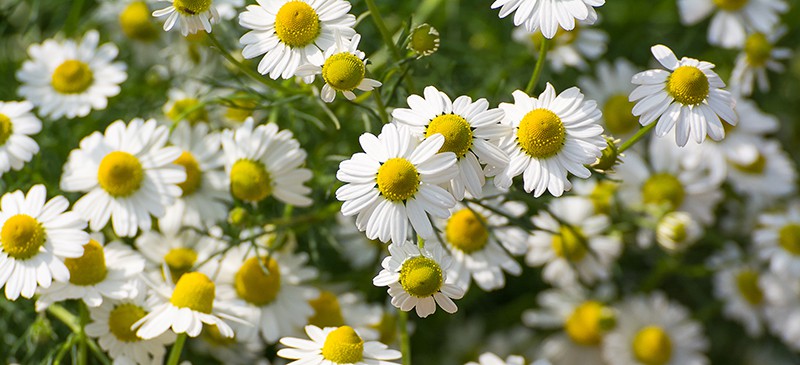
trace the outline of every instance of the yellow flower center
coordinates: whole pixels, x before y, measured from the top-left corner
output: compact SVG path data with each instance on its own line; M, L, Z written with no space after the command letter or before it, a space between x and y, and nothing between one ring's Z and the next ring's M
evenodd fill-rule
M763 154L759 153L756 159L752 162L748 164L742 164L734 163L733 166L738 170L750 174L759 175L763 173L766 167L767 162L765 157Z
M401 267L399 281L404 290L412 296L419 298L429 297L440 290L443 280L443 274L440 265L433 259L422 256L415 256L404 261Z
M763 33L754 33L746 39L744 49L747 61L750 65L758 67L765 65L766 63L771 57L773 46Z
M699 68L692 66L680 66L668 77L666 87L667 92L678 102L685 105L696 105L701 103L708 97L710 85L707 77Z
M653 174L643 185L642 190L643 200L645 204L660 205L665 205L670 210L674 210L680 207L685 197L685 191L680 181L673 175L666 173Z
M198 256L196 252L190 248L178 247L170 250L163 258L169 269L173 282L176 283L182 276L190 271L196 262Z
M336 295L328 291L322 291L319 297L308 302L314 310L314 314L308 319L308 323L321 328L328 327L336 327L344 325L344 320L341 309L340 304Z
M136 1L131 3L120 13L119 18L120 26L123 32L128 38L145 42L155 40L158 36L158 30L152 20L150 11L144 1Z
M588 196L589 200L593 203L595 210L599 213L607 214L611 211L611 207L613 202L613 198L619 184L609 180L604 180L598 182L592 191Z
M714 4L721 9L728 11L735 11L740 9L747 4L749 0L714 0Z
M453 152L459 158L463 157L472 146L473 140L473 133L470 125L463 117L453 114L443 114L436 117L430 122L426 128L425 136L426 138L439 133L445 138L445 142L438 152Z
M321 30L321 24L317 13L306 1L289 1L281 7L277 13L275 21L275 31L278 38L284 43L294 48L304 47L315 41L320 34Z
M0 113L0 146L5 144L12 134L13 132L13 124L11 120L7 115Z
M234 282L234 286L239 297L252 304L258 306L263 306L273 302L277 296L281 288L281 275L280 268L276 260L272 258L262 258L260 263L258 258L254 257L246 260L235 275Z
M636 359L640 362L646 365L662 365L667 363L670 359L672 355L672 341L663 329L657 326L647 326L640 330L636 335L633 342L633 351Z
M595 301L586 301L577 306L566 320L564 327L566 332L575 343L586 346L595 346L599 345L605 331L612 328L616 323L612 312L600 303Z
M245 201L258 202L269 196L272 192L272 180L263 163L257 161L246 159L240 159L232 167L230 172L231 188L231 192L234 197Z
M174 162L174 163L184 167L187 176L185 181L177 185L182 189L182 196L188 196L193 194L201 187L202 179L202 173L199 164L193 155L187 151L183 151L183 152Z
M213 308L213 302L215 298L215 284L205 275L199 272L190 272L181 276L176 285L172 295L170 301L175 307L182 308L188 308L194 311L203 313L210 314Z
M253 112L258 105L257 101L253 98L248 97L245 95L239 95L238 97L231 100L231 105L227 107L225 117L233 121L242 122L248 117L252 116Z
M144 171L140 162L135 156L129 153L120 151L113 151L105 156L100 163L98 170L98 183L108 194L114 197L126 197L138 191L142 184L144 177Z
M419 55L427 56L433 54L438 50L440 43L440 36L437 30L428 24L421 24L412 30L409 39L408 48Z
M540 108L527 113L520 122L517 134L518 142L523 151L533 158L543 159L551 157L557 154L563 148L566 138L566 130L563 123L557 114L547 109Z
M173 105L166 114L171 120L176 121L186 120L192 125L209 119L208 114L202 102L195 98L186 98L184 99L176 100Z
M620 93L609 98L606 102L603 108L603 115L607 129L612 135L623 135L633 131L639 126L638 119L632 113L632 109L635 104L628 101L628 96Z
M325 359L335 364L353 364L363 360L364 345L364 341L355 331L351 326L341 326L327 335L322 350L322 354Z
M758 305L762 303L764 295L758 283L759 277L759 272L752 270L746 269L739 272L736 276L736 284L740 293L745 300L752 305Z
M218 327L215 325L209 325L204 325L202 335L205 340L212 344L225 347L232 346L237 343L235 336L231 337L227 337L221 334Z
M36 255L39 251L40 247L44 244L46 237L44 228L37 220L30 216L23 214L17 214L7 219L0 231L0 239L3 249L9 256L19 260L26 260Z
M143 308L131 303L126 303L117 306L110 312L108 322L110 332L121 342L137 342L142 339L136 335L136 331L131 329L132 325L145 316L147 313Z
M341 52L330 56L325 62L322 67L322 75L325 82L338 91L349 91L354 89L361 83L365 76L365 66L363 61L355 55L348 52Z
M75 94L85 92L92 84L94 79L92 71L86 63L76 60L67 60L57 67L52 75L51 84L56 91L63 94Z
M800 224L795 223L791 223L782 227L779 231L779 243L782 248L790 253L794 255L800 256Z
M548 48L552 49L554 43L557 44L570 45L576 41L581 31L581 27L576 23L573 30L565 30L559 27L553 39L554 40L558 40L557 42L551 42ZM534 46L537 50L540 49L541 45L544 40L544 37L542 33L537 31L537 32L531 34L530 38Z
M486 226L487 224L486 219L481 215L467 208L464 208L453 214L448 220L445 230L445 236L447 241L456 248L468 254L483 249L488 242L489 232Z
M581 231L579 227L566 226L562 225L559 230L559 234L552 237L551 247L557 256L572 262L579 262L584 258L588 251L587 247L588 243L587 240Z
M179 13L185 16L189 16L196 15L200 14L209 10L212 4L212 0L174 0L173 5Z
M411 162L404 158L393 158L386 161L378 170L376 179L379 192L387 199L394 201L404 201L411 197L418 191L420 183L420 178L416 168Z
M101 282L106 278L107 270L103 246L96 241L92 239L83 246L84 252L82 256L78 258L65 258L64 263L70 273L69 283L80 286L87 286L96 284Z

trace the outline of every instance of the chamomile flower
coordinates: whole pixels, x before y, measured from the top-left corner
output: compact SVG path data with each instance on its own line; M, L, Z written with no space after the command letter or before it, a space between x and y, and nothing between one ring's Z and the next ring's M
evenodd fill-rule
M796 351L800 351L800 328L797 324L800 319L800 281L798 281L796 276L788 276L770 273L765 275L759 282L762 286L765 303L765 316L771 332L781 339L785 344Z
M609 216L595 213L594 207L591 201L580 197L566 197L550 201L549 208L531 219L537 229L528 239L529 250L526 256L526 263L533 267L544 266L542 276L545 281L562 286L574 285L580 281L590 284L609 277L611 265L621 253L622 247L621 236L608 232L610 225Z
M603 344L603 356L609 364L620 365L645 365L649 364L670 365L701 365L708 364L708 360L703 353L708 347L708 342L702 332L702 326L691 319L689 311L682 306L669 300L663 293L656 293L645 297L639 296L628 299L617 307L617 328L608 334Z
M761 280L764 276L756 263L745 261L742 253L734 244L730 244L711 259L708 265L717 270L713 279L715 296L724 303L723 312L725 316L742 324L750 337L759 337L763 332L763 319L765 303Z
M136 41L136 43L148 44L152 44L159 39L160 34L156 21L151 15L151 11L148 5L153 1L135 0L117 0L115 1L107 1L100 4L96 13L97 20L103 23L112 25L114 33L120 34L120 40L125 39Z
M171 3L171 5L153 12L152 15L158 18L166 16L166 19L163 28L166 32L170 30L178 23L182 35L185 36L196 33L202 29L211 34L212 24L219 22L220 17L213 0L161 0L161 2Z
M448 313L456 313L457 307L452 299L461 299L465 291L448 279L448 272L451 260L438 245L429 248L420 248L408 242L402 245L394 243L389 245L390 256L386 257L382 263L383 270L373 279L373 284L377 286L387 286L392 305L404 311L409 311L415 308L418 316L424 318L435 312L437 305Z
M72 151L64 168L60 186L63 191L86 192L75 204L73 209L89 221L90 229L98 232L111 220L115 233L120 236L134 236L140 227L144 232L151 228L151 215L157 218L163 217L167 209L183 192L178 185L186 180L187 175L183 168L172 163L182 154L178 147L165 147L169 130L164 126L158 126L155 120L134 119L128 125L119 120L107 127L104 134L95 132L81 140L79 148Z
M657 121L655 132L657 136L662 137L675 128L676 132L676 142L678 146L685 146L690 136L698 144L703 142L707 134L712 140L719 141L726 135L721 120L730 125L736 125L738 118L734 111L735 102L730 92L721 89L726 85L713 70L714 64L696 59L684 57L679 61L671 49L663 45L651 46L651 51L660 64L669 70L647 70L633 76L632 83L638 85L629 96L629 100L637 102L632 110L633 114L640 117L639 122L645 127Z
M377 341L366 341L350 326L320 328L313 325L308 325L304 329L310 340L290 337L284 337L279 341L288 348L279 349L277 356L292 360L289 365L316 365L339 364L367 365L371 364L390 365L400 365L387 360L397 360L401 358L401 352L390 349L384 344Z
M727 48L736 48L744 45L748 33L755 32L770 33L780 21L780 14L785 13L789 7L785 0L678 0L677 2L682 22L688 25L697 24L714 12L708 31L708 40L710 44L717 45Z
M31 298L38 287L49 288L54 281L65 282L70 279L70 272L62 260L83 256L83 245L89 241L89 235L83 231L87 224L76 213L66 211L69 205L68 200L62 196L56 196L46 202L46 188L42 185L35 185L25 194L19 190L4 194L0 200L0 286L5 285L5 297L10 300L15 300L21 295L26 298Z
M230 182L230 191L235 198L248 202L257 203L271 196L284 203L299 206L309 206L313 201L307 196L312 190L303 184L312 177L311 170L300 167L305 162L306 154L290 130L279 130L277 125L273 123L255 126L252 118L248 118L241 126L234 131L226 130L222 136L222 144L225 156L225 166Z
M785 28L765 34L758 32L750 34L745 41L743 51L737 57L730 81L732 91L745 96L751 95L753 91L753 86L755 82L762 93L769 91L769 80L767 74L768 70L781 74L786 68L780 62L791 58L792 54L791 50L787 48L776 48L775 44L779 38L785 34Z
M507 153L498 147L499 141L512 133L510 126L501 124L504 113L501 109L489 109L489 102L482 98L474 101L468 96L460 96L453 101L444 93L429 85L424 91L424 98L418 95L408 96L408 104L411 108L397 108L392 113L394 122L409 128L412 134L420 140L440 133L446 139L438 152L453 152L456 156L459 175L451 180L447 187L457 201L463 200L465 191L474 197L480 198L485 181L484 172L480 164L487 164L501 169L508 164Z
M607 51L608 34L598 29L593 28L585 23L579 22L574 29L568 31L558 30L552 42L548 44L549 49L546 58L553 72L562 73L567 66L576 68L584 71L588 65L587 60L595 60ZM518 42L525 45L537 54L544 39L539 31L531 32L521 27L516 27L512 34L512 38Z
M181 189L182 193L175 203L167 208L165 214L159 221L159 228L163 231L176 232L182 227L193 227L198 228L209 227L224 219L227 214L227 204L232 201L223 169L224 162L221 152L220 135L214 132L210 132L207 124L198 124L191 126L186 122L180 122L170 136L170 141L173 145L182 149L182 154L173 162L185 168L187 179L178 185Z
M773 213L764 213L758 219L759 227L752 235L760 258L768 263L771 271L788 276L800 278L800 201L791 201L784 211Z
M60 41L49 39L40 44L31 45L28 50L31 59L23 63L22 67L16 74L17 78L22 84L18 91L20 95L38 107L40 115L55 119L63 117L70 119L87 116L92 109L101 110L106 108L109 98L119 94L121 89L119 85L127 79L125 63L113 62L119 52L115 44L107 43L98 47L99 33L93 30L86 33L80 42L70 40Z
M446 141L442 135L434 135L419 143L405 127L388 124L383 126L381 134L377 136L367 133L361 135L359 142L365 153L357 153L340 164L336 178L346 184L336 191L336 198L344 202L340 211L346 216L357 215L356 224L359 230L365 231L368 238L388 242L390 238L396 245L403 245L409 234L409 222L415 231L425 239L431 239L434 234L428 214L441 218L449 216L449 209L455 205L455 200L450 193L437 185L447 183L458 174L455 154L451 152L439 152Z
M656 242L667 251L673 252L682 251L699 240L703 233L703 227L689 214L685 212L675 211L667 213L659 219L656 228Z
M628 100L628 96L634 88L631 83L632 77L637 73L637 69L630 61L620 58L612 64L601 62L595 70L596 79L583 76L578 79L578 83L581 89L589 99L598 101L598 108L602 110L602 124L607 134L609 133L615 137L627 139L639 129L638 119L632 114L633 103Z
M359 34L355 34L350 41L339 36L335 36L336 43L327 49L322 60L310 59L310 63L298 66L295 74L309 83L313 81L316 75L320 75L325 83L320 94L321 99L328 103L333 101L337 92L341 92L348 100L354 100L356 96L352 90L370 91L383 84L379 81L365 77L367 61L363 52L357 49L361 39Z
M240 41L244 46L242 54L245 59L251 59L263 54L264 56L259 63L258 72L273 79L280 77L287 79L292 78L300 65L312 63L323 64L323 52L336 44L338 36L350 40L356 33L354 29L356 18L350 14L351 4L343 0L276 0L274 1L262 1L255 5L249 5L246 10L239 15L239 22L242 27L252 30L242 36Z
M210 86L195 80L188 80L179 87L173 88L168 91L168 100L164 105L162 109L165 115L173 122L187 121L192 125L203 122L207 123L211 121L208 110L206 107L206 102L214 97Z
M569 1L529 0L496 0L491 4L492 9L500 8L499 17L504 18L514 12L514 26L523 26L527 31L532 33L539 29L546 38L551 39L555 36L559 27L565 30L572 30L576 25L576 20L592 24L597 21L597 14L595 8L603 5L606 0L581 0Z
M794 162L777 140L767 140L751 137L750 145L740 144L738 149L729 154L727 162L728 180L735 191L750 198L750 203L756 204L761 203L769 203L779 198L793 194L796 190L796 183L798 179L798 173ZM741 138L738 142L744 142L745 138ZM735 146L728 146L735 149Z
M4 102L0 101L0 177L4 173L10 170L20 170L39 151L39 147L35 140L31 139L31 135L39 133L42 128L42 123L31 111L33 107L31 103L26 101L18 102Z
M146 269L150 272L156 272L158 277L162 277L162 268L166 265L174 284L184 274L196 269L203 272L214 272L216 267L216 260L211 260L212 257L226 248L222 240L200 235L192 230L185 230L174 233L162 233L151 230L140 234L134 242L136 248L146 260Z
M602 136L603 128L598 124L601 114L594 101L586 101L578 88L572 87L557 95L552 85L548 83L546 88L538 98L532 97L518 90L513 93L515 104L501 103L499 108L506 112L504 123L513 127L513 135L503 140L500 145L509 155L509 164L497 174L494 180L496 185L502 189L510 187L513 177L523 174L525 192L533 192L535 197L541 196L547 190L554 196L561 196L563 192L571 189L572 185L567 177L568 173L584 179L591 175L591 171L584 166L594 162L601 154L601 150L607 146Z

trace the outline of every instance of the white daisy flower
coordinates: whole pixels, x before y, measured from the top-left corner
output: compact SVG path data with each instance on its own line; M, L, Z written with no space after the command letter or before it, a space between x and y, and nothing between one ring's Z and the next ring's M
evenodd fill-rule
M138 295L136 286L137 278L144 270L145 261L138 253L119 241L114 241L104 246L102 238L98 235L83 246L84 254L77 258L67 258L63 261L70 273L69 282L55 282L48 288L40 290L40 296L36 303L36 311L41 311L51 304L69 299L80 299L89 307L97 307L109 299L116 300L132 297Z
M69 258L77 258L83 255L83 245L89 241L89 235L83 231L87 224L76 213L66 211L69 205L68 200L62 196L56 196L45 203L47 189L42 185L35 185L25 194L19 190L4 194L0 200L0 286L5 285L5 297L10 300L15 300L21 295L26 298L31 298L38 286L45 288L50 287L54 279L59 282L67 282L70 278L70 273L63 260Z
M210 227L227 217L228 205L232 199L229 192L225 175L223 170L224 162L221 152L220 135L214 132L210 132L207 124L198 124L191 126L186 122L181 122L175 128L170 136L171 144L182 149L182 154L173 162L185 169L187 177L183 183L178 184L182 191L181 195L174 204L168 207L164 216L159 219L159 227L162 232L176 232L182 227L193 227L197 228Z
M217 261L211 259L225 249L225 242L211 237L203 236L191 230L185 230L175 233L161 233L152 230L141 233L135 240L134 245L146 260L146 267L148 271L155 272L155 277L163 278L161 271L165 264L174 283L184 274L195 270L205 272L215 272Z
M273 79L280 77L288 79L294 76L298 66L311 63L323 65L323 51L335 45L337 37L351 39L356 33L354 28L356 20L354 15L349 14L352 4L343 0L276 0L270 1L260 0L257 5L249 5L246 10L239 15L239 22L242 27L252 30L241 36L240 41L244 46L242 54L246 60L265 54L258 66L258 72Z
M40 44L33 44L28 49L31 60L25 61L16 75L21 84L18 93L39 108L39 114L54 119L65 117L70 119L87 116L92 109L101 110L106 108L109 98L119 94L121 89L119 85L127 79L125 63L113 62L119 52L115 44L107 43L98 47L99 33L93 30L86 33L79 43L72 40L59 41L49 39Z
M108 24L111 28L108 30L113 30L111 36L120 41L126 40L132 40L142 44L152 44L159 39L160 34L155 19L152 18L149 6L150 0L115 0L102 2L94 14L95 20L102 24ZM136 50L137 45L131 44Z
M480 355L477 362L469 362L464 365L527 365L524 357L516 355L510 355L504 360L496 354L489 352L487 352ZM538 360L530 364L533 365L550 365L549 361L543 360Z
M235 198L248 202L257 203L271 196L284 203L299 206L310 206L312 201L307 195L312 191L304 183L313 177L311 170L300 167L305 162L306 154L290 130L279 130L277 125L273 123L255 126L252 118L248 118L236 131L226 130L222 136L222 144L225 155L225 167L230 180L230 191Z
M725 316L742 324L750 337L759 337L763 332L763 319L765 304L761 280L763 276L757 264L745 261L742 253L735 245L729 244L721 252L710 259L710 266L716 270L713 278L714 290L714 295L724 303L723 312Z
M366 303L360 295L353 293L345 293L338 296L332 292L325 290L319 292L319 296L309 301L314 313L308 319L308 324L322 328L329 327L336 327L346 325L353 327L365 340L379 340L380 333L377 327L381 322L383 318L383 311L379 305L373 305Z
M658 292L647 297L639 296L628 299L617 307L617 328L607 335L603 344L603 356L609 364L620 365L637 365L648 364L671 365L702 365L710 363L703 353L708 348L708 342L702 332L702 325L690 319L690 312L679 304L669 301L665 295Z
M800 278L800 201L791 201L783 212L771 213L765 213L759 216L759 228L753 233L753 237L759 257L769 264L770 270L778 274Z
M387 286L392 305L404 311L409 311L415 308L418 316L424 318L435 312L437 304L448 313L455 313L458 307L451 299L461 299L465 292L448 278L448 271L450 267L451 258L447 256L439 246L433 246L429 249L418 247L408 242L402 246L394 243L389 245L390 256L386 257L382 263L383 270L373 279L374 286Z
M632 110L634 104L628 100L628 96L634 88L631 83L632 77L637 73L637 69L629 60L619 58L613 64L603 61L598 65L595 72L596 78L591 78L584 76L578 77L578 84L589 100L596 100L599 108L602 112L602 124L606 132L617 138L627 139L633 135L639 128L638 118L633 115Z
M715 66L711 63L691 58L684 57L679 61L671 49L663 45L651 46L651 51L660 64L669 70L649 70L636 74L632 79L633 84L639 85L629 96L629 101L637 101L631 112L636 116L640 116L639 122L645 127L657 121L655 132L657 136L662 137L675 128L676 132L676 142L678 146L685 146L690 136L698 144L703 142L707 134L712 140L719 141L726 135L720 120L735 126L738 120L734 110L735 102L730 92L721 89L726 85L713 70Z
M409 236L409 221L414 230L424 239L431 239L434 234L428 214L441 218L449 216L449 209L455 205L455 200L450 193L437 185L447 183L458 174L455 154L451 152L438 153L446 141L442 135L432 136L419 143L405 127L388 124L383 126L381 134L377 136L367 133L360 135L359 142L365 153L356 153L351 158L340 163L336 178L346 184L336 191L336 198L344 202L340 211L346 216L357 215L356 224L359 230L366 231L367 238L394 242L400 246Z
M597 14L594 8L604 5L605 0L575 0L571 1L551 0L496 0L491 4L492 9L500 8L499 17L504 18L514 12L514 26L524 26L528 32L535 32L538 28L546 38L551 39L555 36L559 27L565 30L572 30L576 25L576 20L592 24L597 21Z
M398 365L400 364L386 360L397 360L401 358L401 352L390 349L384 344L377 341L365 341L352 327L348 326L320 328L313 325L308 325L304 329L311 340L289 337L281 338L280 343L288 347L279 350L277 356L292 360L288 365L316 365L339 364L368 365L376 364L383 365Z
M610 267L621 253L622 244L620 235L608 231L611 224L609 217L602 214L596 214L592 202L584 198L571 196L551 201L547 211L543 211L531 219L537 229L528 239L529 250L526 256L526 263L532 267L545 266L542 274L544 281L562 286L576 285L579 280L588 284L607 279L610 274Z
M579 22L572 31L558 31L550 44L546 59L554 73L562 73L567 66L576 68L584 71L588 66L587 60L595 60L607 51L608 34L601 30L593 28L585 23ZM533 52L538 52L544 39L540 32L530 32L522 27L516 27L512 33L512 39L526 46Z
M585 101L584 96L577 87L572 87L557 95L552 85L548 83L546 89L538 98L532 97L518 90L513 93L515 104L501 103L499 108L506 112L504 123L514 128L513 136L502 141L500 146L509 154L509 165L498 173L494 180L496 185L502 189L510 188L513 177L523 174L525 192L534 192L535 197L541 196L546 190L554 196L561 196L563 192L571 189L572 185L567 177L568 173L584 179L591 175L591 171L585 166L594 162L601 154L601 150L606 147L606 142L602 136L603 128L598 124L601 114L594 101Z
M0 101L0 177L4 173L10 170L21 170L25 164L30 161L35 154L39 152L39 147L35 140L31 139L31 135L39 133L42 128L42 123L31 111L33 107L31 103L26 101L18 102L4 102Z
M212 24L219 22L220 17L213 0L161 0L161 2L171 3L171 5L153 12L152 15L158 18L167 16L163 27L164 31L169 31L179 22L180 31L183 36L196 33L201 30L205 30L209 34L212 29Z
M782 197L788 196L796 192L798 173L793 160L777 140L765 140L751 137L751 144L741 144L739 149L728 156L728 181L736 192L747 196L752 200L762 200L768 203ZM750 154L754 151L751 148L755 148L755 154ZM743 142L744 137L738 141Z
M656 238L656 242L666 250L670 252L675 252L684 250L698 241L703 235L703 227L689 214L685 212L675 211L667 213L659 219L655 230Z
M573 192L577 196L582 197L591 201L594 207L595 212L599 214L611 215L617 209L617 203L616 194L621 182L610 180L605 180L589 179L587 180L580 180L576 182Z
M464 198L465 191L476 198L480 198L485 181L485 175L480 164L486 164L501 168L505 167L508 163L507 153L498 147L501 139L511 135L512 131L509 126L501 124L504 113L501 109L489 109L488 101L482 98L473 102L469 96L460 96L453 101L444 93L429 85L424 91L424 98L418 95L410 95L407 101L411 109L397 108L392 113L394 122L407 127L415 137L421 140L438 133L444 136L445 141L439 152L453 152L457 159L458 175L449 182L447 188L459 202Z
M785 0L678 0L677 3L682 22L687 25L695 25L713 13L715 13L709 26L708 35L709 44L721 46L725 48L738 48L744 45L747 34L753 32L770 33L780 21L780 14L785 13L789 7Z
M163 112L171 121L175 122L186 121L193 125L204 122L209 123L216 118L209 117L209 112L206 106L208 102L214 98L215 94L209 85L193 79L184 82L178 87L172 88L167 92L168 99L162 108ZM196 75L194 69L192 75Z
M348 100L354 100L356 96L352 90L370 91L383 84L379 81L365 77L367 61L364 52L358 50L358 45L361 39L360 35L355 34L350 41L339 36L335 37L336 42L325 51L324 57L321 61L317 59L309 59L310 63L300 65L295 72L297 76L302 77L308 83L312 83L316 75L321 75L325 83L320 94L322 100L328 103L333 101L337 91L342 93Z
M90 229L99 232L111 220L114 231L119 236L134 236L140 227L144 232L151 229L151 215L157 218L163 217L167 209L183 192L178 185L186 180L186 173L183 168L172 163L182 154L179 147L165 147L169 132L166 126L158 126L155 120L134 119L126 125L121 119L108 126L103 134L95 132L81 140L79 148L72 151L64 168L60 186L63 191L86 192L75 204L73 209L89 221Z
M779 30L767 33L757 32L749 35L745 41L743 51L737 57L730 81L732 92L746 96L752 95L753 89L753 84L757 83L758 89L763 93L769 91L769 80L767 74L767 70L782 74L786 67L779 62L792 58L792 51L788 48L776 48L774 43L787 32L784 28Z
M765 274L759 282L763 290L765 302L765 316L771 332L778 337L788 346L796 351L800 351L800 311L800 283L795 276L788 277L784 275Z

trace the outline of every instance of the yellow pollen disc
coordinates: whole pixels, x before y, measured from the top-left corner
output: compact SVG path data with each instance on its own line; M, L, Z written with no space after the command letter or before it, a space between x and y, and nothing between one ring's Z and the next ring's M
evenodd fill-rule
M483 249L488 242L489 232L486 226L487 223L484 217L467 208L465 208L453 214L448 220L445 230L445 239L454 247L468 254Z
M107 272L103 247L96 241L92 239L83 246L84 252L83 256L76 258L65 258L64 263L70 273L69 282L75 285L82 286L94 285L101 282L105 279Z
M557 154L563 147L566 140L566 130L562 121L555 113L549 110L540 108L527 113L520 122L517 134L518 142L523 151L533 158L542 159L548 158Z
M747 4L749 0L714 0L714 4L721 9L728 11L735 11L740 9Z
M40 223L32 217L24 214L17 214L7 219L0 231L0 242L2 243L3 251L15 259L22 260L28 259L34 256L38 253L40 248L44 243L46 238L44 229Z
M685 191L680 181L673 175L666 173L653 174L643 185L642 190L643 200L645 204L658 205L665 205L671 211L680 207L685 197Z
M321 328L342 326L344 324L344 320L339 301L335 294L327 291L322 291L319 297L308 302L314 310L314 314L308 319L308 324L314 325Z
M633 342L633 351L636 359L640 362L646 365L662 365L668 363L672 355L672 341L663 329L657 326L648 326L641 329L636 335Z
M638 118L632 114L632 109L635 104L629 101L627 95L622 94L618 94L609 98L606 102L603 108L603 116L608 131L615 136L627 134L635 130L639 126Z
M793 255L800 256L800 224L792 223L784 226L779 230L779 245L785 250Z
M758 305L762 303L764 295L758 283L759 277L759 273L753 270L746 269L739 272L736 276L736 284L740 293L745 300L752 305Z
M765 157L763 154L759 153L756 159L752 162L748 164L740 164L734 163L733 166L738 170L750 174L759 175L763 173L766 167L767 162Z
M584 258L588 251L587 247L588 242L579 227L574 227L560 226L559 235L554 235L552 239L551 246L557 256L572 262L579 262Z
M440 43L440 36L437 30L429 24L423 24L413 29L410 34L408 48L418 54L426 56L434 53L438 50Z
M199 164L193 155L187 151L184 151L174 162L174 163L184 167L187 176L185 181L177 185L182 189L182 196L186 196L191 195L197 191L201 187L202 179L202 173Z
M473 133L470 125L463 117L453 114L443 114L436 117L430 122L426 128L425 135L426 138L438 133L442 134L445 139L445 141L439 152L453 152L459 158L463 157L469 150L472 146L473 140Z
M228 106L226 110L225 117L233 121L242 122L246 120L246 118L252 116L253 112L258 105L257 101L255 99L247 97L246 95L237 95L240 97L231 99L231 106Z
M604 331L610 329L614 324L614 320L613 316L607 308L600 303L595 301L586 301L575 308L566 321L564 327L566 332L575 343L586 346L595 346L600 344Z
M593 204L595 209L598 213L602 213L606 214L610 212L613 201L613 198L618 186L617 183L608 180L604 180L598 182L588 197Z
M750 65L758 67L766 64L766 63L771 57L773 47L767 38L763 33L754 33L746 39L744 49L747 61Z
M120 13L119 18L120 26L123 32L128 38L141 41L152 41L158 37L158 30L152 20L150 11L144 1L136 1L131 3Z
M246 159L242 159L235 162L230 171L231 191L232 195L237 198L245 201L258 202L268 197L272 192L272 180L263 163L257 161Z
M57 67L53 73L51 83L54 89L58 92L64 94L75 94L85 92L92 84L94 79L92 71L86 63L76 60L67 60Z
M404 290L412 296L419 298L429 297L440 290L443 282L443 274L440 265L433 259L422 256L416 256L405 260L401 267L399 281Z
M176 121L186 120L193 125L199 122L206 121L209 119L208 114L204 106L198 99L192 98L176 100L173 105L166 114L171 120Z
M131 329L131 326L146 315L147 313L143 308L131 303L125 303L117 306L110 312L108 322L110 332L121 342L137 342L141 340L136 334L136 331Z
M304 47L314 42L320 34L321 28L321 24L317 13L307 2L298 0L288 2L281 7L277 13L275 21L275 31L278 38L284 43L291 47L295 48Z
M276 260L272 258L266 259L262 258L260 264L258 258L253 257L246 260L235 275L234 280L234 286L239 297L252 304L259 306L266 305L273 302L277 296L281 288L281 277L280 268Z
M420 177L415 167L411 162L404 158L393 158L386 161L378 170L376 179L379 192L387 199L394 201L403 201L408 199L413 196L418 191L420 183Z
M363 339L356 333L352 327L348 326L341 326L327 335L322 350L322 354L325 359L335 364L352 364L363 360L364 344Z
M231 346L237 343L235 336L231 337L227 337L223 336L216 325L210 325L206 324L203 328L202 335L205 340L215 345L224 347Z
M179 308L188 308L194 311L203 313L210 314L213 308L213 302L215 298L215 284L204 274L197 272L190 272L181 276L176 285L170 300L171 304Z
M701 103L708 97L710 85L707 77L699 68L692 66L680 66L668 77L666 87L667 92L678 102L685 105L696 105Z
M126 197L138 191L144 178L144 171L140 162L135 156L126 152L118 151L113 151L105 156L100 163L98 170L98 183L108 194L114 197Z
M198 256L196 252L189 248L180 247L171 249L164 257L164 261L167 265L174 283L177 283L181 276L190 271L196 262Z
M212 0L174 0L173 5L179 13L186 16L197 15L207 11L211 8Z
M0 113L0 146L5 144L13 133L13 124L11 120L7 115Z
M350 91L356 88L363 80L365 76L365 66L363 60L348 52L341 52L330 56L325 62L322 67L322 76L326 83L338 91Z

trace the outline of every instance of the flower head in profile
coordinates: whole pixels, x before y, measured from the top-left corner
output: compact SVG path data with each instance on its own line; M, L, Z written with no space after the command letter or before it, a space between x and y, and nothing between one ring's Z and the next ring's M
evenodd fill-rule
M750 34L746 39L742 52L737 57L730 81L732 91L743 96L749 96L753 93L754 83L760 92L767 92L770 87L767 71L782 73L786 68L781 62L791 58L793 52L788 48L776 47L777 42L787 31L782 28L769 33L762 33L758 32Z
M10 170L19 170L23 168L25 164L31 160L35 154L39 152L39 146L31 136L40 132L42 128L42 123L31 111L33 108L33 104L27 101L17 102L6 102L0 101L0 176Z
M555 36L559 28L566 30L573 30L576 25L576 20L591 24L597 21L597 14L595 8L604 5L605 0L583 0L563 1L541 0L496 0L491 4L492 9L500 8L499 17L504 18L515 12L513 20L515 26L523 26L530 33L540 30L546 38L551 39Z
M211 33L213 23L219 22L220 16L214 4L214 0L161 0L161 2L171 3L171 5L155 11L151 14L155 17L167 17L163 27L164 31L169 31L177 24L179 25L181 34L185 36L196 33L201 30Z
M323 62L314 62L320 60L311 60L309 64L302 65L296 70L296 75L303 78L308 82L312 82L317 74L321 75L325 83L321 91L322 100L329 103L333 101L337 92L341 92L348 100L354 100L356 95L352 92L356 89L363 91L370 91L382 85L379 81L365 77L366 73L366 65L365 54L357 48L361 38L357 33L350 42L337 34L336 43L325 51Z
M390 349L383 343L376 341L365 341L351 326L329 327L322 329L313 325L308 325L304 329L310 340L291 337L283 337L279 342L288 347L278 350L278 356L295 361L290 362L289 365L316 365L339 364L366 365L400 365L387 360L398 360L401 356L401 352Z

